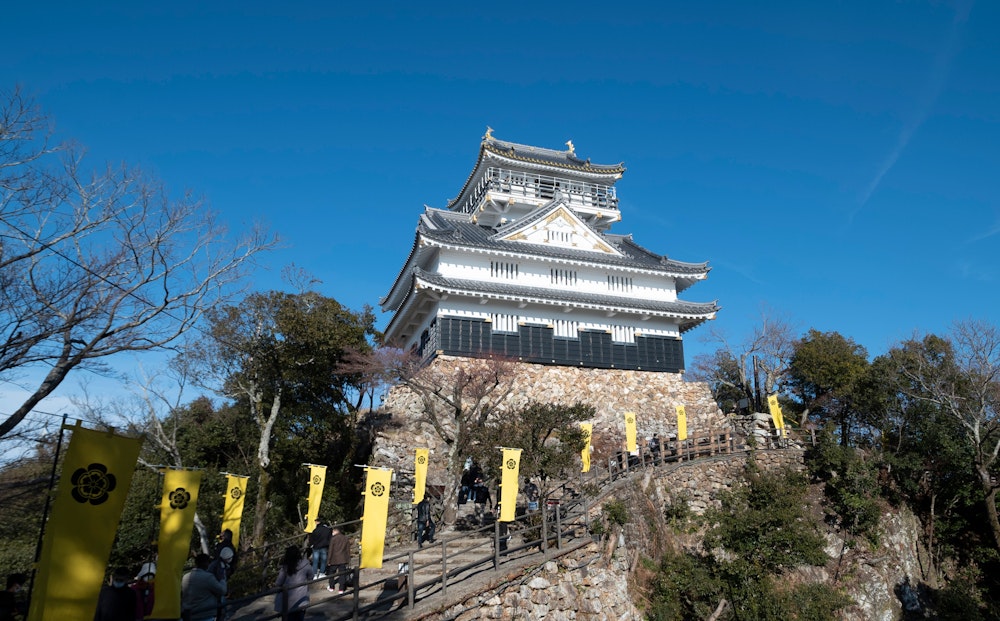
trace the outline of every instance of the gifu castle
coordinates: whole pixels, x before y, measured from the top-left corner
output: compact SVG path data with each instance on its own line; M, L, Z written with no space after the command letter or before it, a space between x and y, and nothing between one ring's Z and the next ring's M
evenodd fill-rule
M623 164L603 165L578 157L571 141L563 151L500 141L488 130L481 143L476 164L457 196L442 209L426 207L419 221L412 249L388 294L380 302L384 311L394 313L385 331L386 342L429 359L436 356L482 357L493 354L535 364L677 373L684 369L682 334L714 317L719 307L713 302L683 301L677 296L708 275L708 264L676 261L637 244L630 235L609 232L621 218L615 185L625 171Z

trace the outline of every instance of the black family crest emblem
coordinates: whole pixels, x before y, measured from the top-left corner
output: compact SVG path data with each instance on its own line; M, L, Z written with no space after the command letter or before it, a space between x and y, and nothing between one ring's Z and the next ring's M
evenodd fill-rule
M417 457L417 463L421 465L426 464L427 460L426 456L422 455L421 455Z
M512 470L516 468L517 464L516 460L511 458L506 461L506 465L507 469Z
M234 500L238 500L243 494L242 490L238 487L233 487L230 492L230 495Z
M93 463L84 468L78 468L71 477L72 490L71 495L74 500L80 503L89 503L93 505L99 505L107 501L112 491L117 487L117 480L114 474L109 473L107 467L100 463Z
M318 485L322 483L322 477L319 475L314 475L312 482L314 485Z
M635 422L635 417L634 415L630 415L626 417L626 420L628 424L634 424Z
M385 489L384 485L380 482L375 482L371 487L371 492L373 496L380 497L385 493Z
M181 487L179 487L168 495L171 509L183 509L187 507L191 499L191 493Z

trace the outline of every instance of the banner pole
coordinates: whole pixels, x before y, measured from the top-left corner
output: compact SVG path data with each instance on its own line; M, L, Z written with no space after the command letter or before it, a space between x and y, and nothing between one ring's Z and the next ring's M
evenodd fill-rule
M30 602L35 581L35 577L42 550L45 527L49 513L53 490L55 485L58 463L64 438L64 434L67 418L67 414L63 413L57 445L53 461L48 487L48 491L44 505L41 523L38 532L38 536L27 596L27 601Z

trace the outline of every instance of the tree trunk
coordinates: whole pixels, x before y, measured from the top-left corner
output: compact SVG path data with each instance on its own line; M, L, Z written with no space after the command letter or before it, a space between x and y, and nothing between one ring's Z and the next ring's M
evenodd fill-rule
M980 464L977 468L980 479L985 495L985 500L988 518L995 545L998 551L1000 551L1000 516L998 516L997 503L997 488L993 485L989 469Z
M265 543L265 537L266 515L269 504L268 498L270 478L270 474L265 468L261 467L258 474L258 486L254 519L252 538L252 546L259 547Z
M281 394L279 390L274 399L269 415L261 429L261 434L258 447L258 490L256 502L252 542L254 546L263 545L265 538L266 515L270 505L268 498L269 491L270 475L268 468L270 463L269 454L269 448L270 440L276 420L280 411L281 403Z

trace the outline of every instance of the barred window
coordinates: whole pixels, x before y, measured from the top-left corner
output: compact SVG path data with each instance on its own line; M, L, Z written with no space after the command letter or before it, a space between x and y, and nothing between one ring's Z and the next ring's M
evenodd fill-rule
M516 279L519 274L519 267L517 263L499 262L491 261L490 266L491 272L491 276L495 278Z
M550 271L550 283L569 286L574 286L578 284L577 272L574 270L570 270L551 268Z
M518 332L518 317L513 315L499 314L490 314L493 332Z
M607 285L609 290L614 291L631 292L633 285L633 279L630 277L611 275L607 275Z
M546 241L551 242L568 244L573 242L573 231L561 231L548 229L546 232Z
M620 342L631 343L635 342L635 327L619 326L611 326L612 336L612 342Z
M559 337L574 338L578 338L578 324L576 321L562 320L553 320L554 336Z

